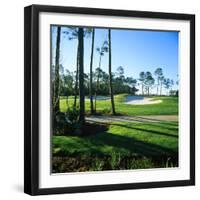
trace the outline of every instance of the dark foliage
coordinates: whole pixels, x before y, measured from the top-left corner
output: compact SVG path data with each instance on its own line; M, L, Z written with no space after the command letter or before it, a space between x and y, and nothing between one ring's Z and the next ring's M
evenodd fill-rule
M71 110L69 107L65 113L60 112L56 115L53 126L54 126L54 134L56 135L60 135L72 133L77 133L77 135L79 131L81 127L81 126L79 122L79 111L78 109L73 107Z
M113 156L103 155L69 155L65 155L64 152L60 152L54 155L53 156L53 161L52 159L53 165L52 172L60 173L71 172L97 171L112 170L118 170L137 169L160 168L173 167L177 167L178 165L178 159L177 155L175 155L171 157L154 157L148 158L141 156L133 156L135 155L124 156L119 154L111 155Z

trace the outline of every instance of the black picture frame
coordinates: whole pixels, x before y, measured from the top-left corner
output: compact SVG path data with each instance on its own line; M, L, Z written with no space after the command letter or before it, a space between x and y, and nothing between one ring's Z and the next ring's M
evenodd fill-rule
M33 5L25 7L24 12L24 192L31 195L38 195L55 194L66 193L89 192L117 190L134 189L151 188L194 185L195 183L195 15L187 14L164 13L158 12L151 12L119 10L72 7L50 6L44 5ZM145 18L179 20L188 20L190 23L190 180L185 180L154 182L118 184L100 185L54 188L39 188L39 12L63 13L86 14L108 16L121 16Z

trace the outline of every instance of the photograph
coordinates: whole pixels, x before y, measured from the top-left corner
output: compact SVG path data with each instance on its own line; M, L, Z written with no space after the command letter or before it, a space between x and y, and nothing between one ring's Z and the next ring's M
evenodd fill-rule
M42 5L25 6L24 40L24 115L26 122L24 128L24 192L32 195L90 192L184 186L195 185L195 15L191 14L108 9Z
M51 24L49 29L50 39L50 82L51 138L51 173L65 173L111 171L116 170L139 170L161 168L179 168L179 43L179 31L117 28L105 27L76 26Z

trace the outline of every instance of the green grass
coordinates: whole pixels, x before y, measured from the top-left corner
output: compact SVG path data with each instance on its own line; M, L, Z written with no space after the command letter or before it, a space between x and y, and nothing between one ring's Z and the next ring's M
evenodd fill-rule
M152 98L162 100L162 102L158 104L144 105L136 105L124 104L125 99L127 95L126 94L122 94L120 95L116 95L115 98L115 104L116 112L120 114L127 115L135 116L138 115L174 115L178 114L178 97L154 97ZM110 100L97 100L97 111L98 113L109 114L111 110L111 107ZM66 102L66 98L62 97L60 101L60 107L62 112L65 112L67 107ZM89 114L90 107L90 103L89 101L85 101L85 106L86 110ZM69 102L70 106L73 105L73 97L69 97Z
M108 130L100 133L86 136L53 136L52 145L53 143L53 172L57 173L62 172L89 171L95 171L123 169L140 169L162 167L171 167L178 166L178 122L141 123L124 122L122 123L113 123L109 126Z
M112 155L113 152L117 152L124 156L124 155L128 155L133 154L137 156L145 156L147 157L165 155L170 155L178 152L178 122L147 123L138 123L128 122L126 123L114 123L110 125L108 131L103 132L98 134L91 135L83 137L73 136L53 136L53 153L58 155L60 151L61 152L66 155L70 154L89 155L93 154L98 155Z
M52 136L53 155L52 168L55 173L63 172L107 170L126 169L140 169L162 167L171 167L178 166L178 122L164 121L160 121L156 122L112 122L105 131L100 132L83 136ZM178 97L153 97L153 99L159 99L163 101L159 104L143 105L136 105L124 104L127 94L115 95L115 102L116 112L119 114L134 116L151 115L178 115ZM110 114L110 100L97 100L97 113L104 114ZM67 108L66 97L61 97L60 102L60 107L62 112L65 112ZM90 101L85 101L86 114L89 114L90 108ZM69 105L73 106L74 97L69 97Z

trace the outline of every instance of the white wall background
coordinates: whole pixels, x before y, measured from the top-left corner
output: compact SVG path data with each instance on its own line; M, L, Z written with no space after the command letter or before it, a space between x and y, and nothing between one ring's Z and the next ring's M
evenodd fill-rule
M196 186L168 188L156 189L135 190L107 192L76 194L42 196L38 197L33 197L23 194L23 108L23 7L32 4L38 4L93 7L119 9L142 10L150 11L171 12L196 14L196 55L200 54L199 40L200 30L199 22L200 16L200 5L199 0L168 0L164 1L158 0L138 0L140 1L128 0L119 1L113 0L53 0L49 1L41 0L17 0L6 0L1 2L0 21L0 96L0 170L0 199L18 199L22 200L36 198L40 200L48 198L51 199L71 199L75 200L112 199L151 199L158 200L179 199L197 199L200 194L200 122L200 112L196 113L196 120L197 124L196 129L196 167L197 171L196 176ZM200 85L200 68L196 67L196 85ZM196 102L200 102L200 87L196 88ZM196 66L200 65L200 58L196 56ZM199 111L200 104L196 104L196 110Z

